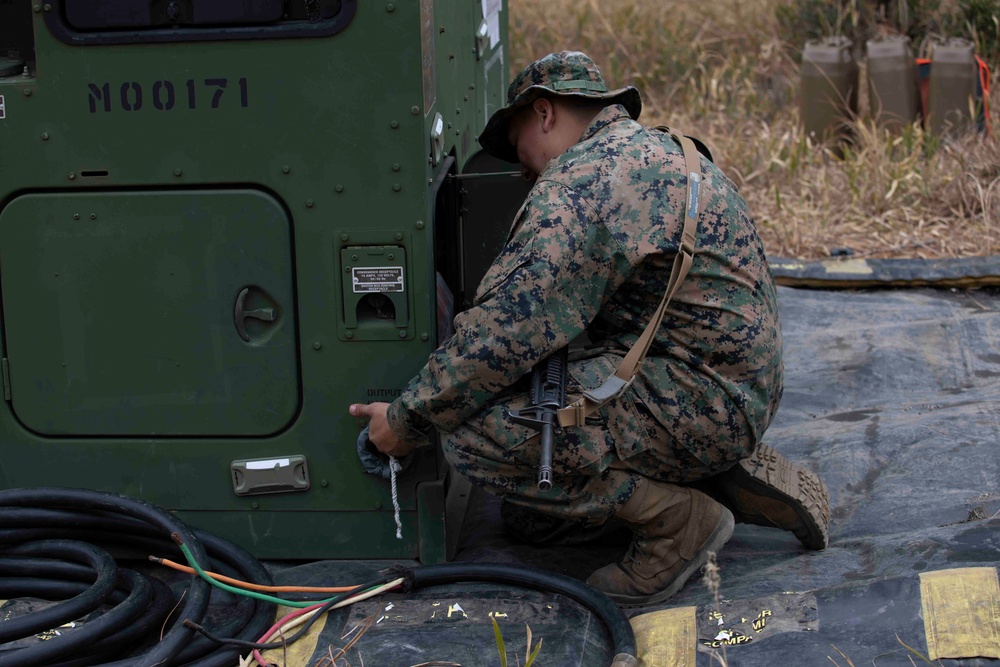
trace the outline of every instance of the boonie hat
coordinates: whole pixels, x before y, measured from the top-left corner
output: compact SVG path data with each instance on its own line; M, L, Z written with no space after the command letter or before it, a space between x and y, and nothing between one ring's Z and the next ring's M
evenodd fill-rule
M622 104L634 120L638 118L642 105L638 90L631 86L609 91L596 64L584 53L573 51L563 51L549 55L528 65L510 84L507 95L507 105L493 113L479 139L481 146L489 153L508 162L518 162L516 151L507 138L509 121L518 110L530 104L544 92L560 95L592 99L607 99L609 104Z

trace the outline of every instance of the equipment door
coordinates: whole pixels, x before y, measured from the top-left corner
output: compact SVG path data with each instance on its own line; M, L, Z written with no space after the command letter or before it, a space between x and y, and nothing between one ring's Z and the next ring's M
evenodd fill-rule
M14 198L0 212L0 272L9 396L15 415L26 428L45 436L263 436L278 433L292 422L301 406L289 215L277 199L256 189L227 190L157 190L115 192L29 193Z

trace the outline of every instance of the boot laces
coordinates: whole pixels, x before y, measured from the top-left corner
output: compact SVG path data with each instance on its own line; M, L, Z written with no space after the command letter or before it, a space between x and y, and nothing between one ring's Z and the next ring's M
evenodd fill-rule
M641 564L642 560L648 556L647 543L646 539L642 538L635 535L624 558L625 561L630 562L637 565Z

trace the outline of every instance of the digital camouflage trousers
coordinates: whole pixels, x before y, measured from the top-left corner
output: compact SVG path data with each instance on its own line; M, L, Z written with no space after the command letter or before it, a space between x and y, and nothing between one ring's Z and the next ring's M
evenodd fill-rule
M670 433L630 388L589 418L585 426L565 428L555 435L553 451L553 488L542 493L537 487L540 441L538 433L511 420L510 411L526 407L529 398L524 393L502 396L450 434L442 434L442 445L445 456L458 473L508 503L554 517L596 525L608 520L626 502L642 477L678 484L694 482L725 470L745 455L746 443L719 444L720 456L707 464L682 444L683 434ZM595 387L613 370L616 356L605 356L569 363L568 401L575 400L582 387Z

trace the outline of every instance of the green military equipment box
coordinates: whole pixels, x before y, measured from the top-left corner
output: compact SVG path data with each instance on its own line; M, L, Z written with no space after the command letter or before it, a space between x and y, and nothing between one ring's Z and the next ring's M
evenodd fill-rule
M976 102L977 82L979 74L973 43L965 39L953 38L935 45L932 54L932 63L929 79L928 121L931 133L958 136L974 127L977 117L982 113L981 102Z
M858 87L859 69L854 57L852 42L843 36L808 41L803 50L800 71L800 112L805 133L815 141L844 138L848 133L847 122L856 115L858 106Z
M438 344L442 284L461 308L501 244L524 191L517 179L489 174L513 169L480 153L476 137L507 91L506 3L496 0L187 0L17 1L0 4L0 279L2 283L2 374L5 403L0 408L0 488L47 486L85 487L128 494L170 508L192 524L231 539L263 558L417 558L429 562L445 560L458 524L445 516L448 501L460 509L464 491L433 447L397 480L403 539L397 539L390 482L364 473L355 448L361 423L346 414L351 402L392 401Z
M888 36L867 41L866 47L868 71L869 96L871 113L880 127L897 130L916 121L919 114L920 104L917 77L917 67L907 36Z

